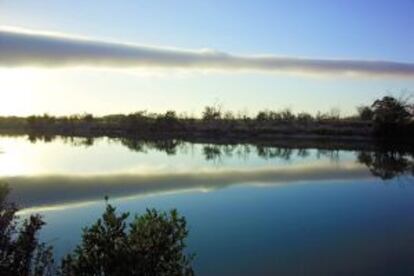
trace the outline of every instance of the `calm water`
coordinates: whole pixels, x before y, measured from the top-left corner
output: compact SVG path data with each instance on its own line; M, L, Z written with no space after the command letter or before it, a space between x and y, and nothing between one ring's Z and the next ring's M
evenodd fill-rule
M147 207L165 210L176 207L188 220L190 231L187 250L197 255L194 265L197 275L314 275L414 275L414 185L412 156L385 152L381 153L344 151L303 150L259 147L248 145L222 146L168 142L142 142L102 138L93 140L81 139L57 139L50 141L31 141L26 137L0 137L0 177L12 187L10 197L24 207L20 213L23 218L33 212L42 213L48 225L42 230L41 239L53 245L57 259L72 249L80 241L81 228L95 221L105 209L104 195L108 195L112 204L118 207L118 211L143 212Z

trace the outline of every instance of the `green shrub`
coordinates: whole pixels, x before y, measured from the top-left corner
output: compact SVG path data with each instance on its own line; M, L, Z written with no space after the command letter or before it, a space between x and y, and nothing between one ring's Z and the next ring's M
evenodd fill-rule
M24 220L21 227L17 227L17 223L18 217L16 216L17 208L14 204L6 201L9 190L6 184L0 184L0 271L1 275L33 275L37 276L44 275L51 275L53 270L53 265L52 248L47 246L43 243L40 243L37 238L38 233L43 225L45 224L39 215L32 215L28 219Z
M84 229L81 244L77 246L73 253L69 254L63 259L61 269L62 275L193 275L191 264L193 256L184 255L185 245L184 241L188 234L185 218L178 215L177 211L173 210L168 213L160 213L155 210L148 210L144 215L136 216L128 228L126 221L129 215L128 213L117 215L115 208L108 204L102 218L90 227Z

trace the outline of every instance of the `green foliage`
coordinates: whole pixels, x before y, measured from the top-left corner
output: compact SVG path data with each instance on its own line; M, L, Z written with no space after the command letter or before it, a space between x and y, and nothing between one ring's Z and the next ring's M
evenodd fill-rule
M115 208L108 204L102 218L90 227L84 229L82 242L74 251L63 259L59 274L64 275L183 275L194 275L191 265L193 256L183 254L186 246L184 241L188 234L185 217L180 216L175 209L167 213L149 210L142 216L137 216L128 226L126 220L129 216L128 212L117 216ZM52 248L38 241L37 236L42 227L45 223L39 215L33 215L23 221L22 226L17 227L16 205L5 201L9 191L7 185L0 185L0 275L38 276L53 275L57 272L53 264Z
M148 210L143 216L136 216L132 223L127 228L126 221L129 215L127 212L117 216L115 208L108 204L105 213L93 226L84 229L82 243L62 261L61 274L66 275L193 275L191 264L192 257L184 254L185 245L184 241L188 234L185 218L178 215L176 209L168 213L160 213L155 210Z
M21 227L17 227L17 218L16 213L18 209L14 204L6 202L6 197L9 191L5 184L0 184L0 269L1 275L33 275L37 276L46 275L51 275L53 270L53 265L52 248L47 246L43 243L38 242L37 235L43 225L45 224L39 215L33 215L28 219L24 220Z

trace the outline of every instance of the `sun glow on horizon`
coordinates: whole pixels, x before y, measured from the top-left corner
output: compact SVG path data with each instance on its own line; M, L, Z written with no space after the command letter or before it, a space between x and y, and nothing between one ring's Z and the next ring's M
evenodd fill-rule
M40 81L42 77L39 73L38 69L23 68L15 69L9 69L5 68L0 70L1 97L0 106L0 115L15 115L19 116L32 114L32 106L36 103L35 92L36 83Z

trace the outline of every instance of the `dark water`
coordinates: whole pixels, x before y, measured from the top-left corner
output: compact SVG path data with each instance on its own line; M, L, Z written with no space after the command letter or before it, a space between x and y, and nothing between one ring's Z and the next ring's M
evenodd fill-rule
M200 275L414 275L414 201L413 154L389 151L377 152L279 148L248 145L230 145L224 146L170 142L142 142L101 138L97 140L77 139L61 139L32 142L25 137L9 138L4 136L0 140L0 175L12 188L11 198L25 208L19 213L23 217L34 211L44 215L47 225L42 231L41 239L53 245L58 258L73 248L80 241L81 228L95 221L105 209L104 195L108 195L112 204L118 207L118 211L140 212L152 207L164 210L176 207L188 220L190 231L187 251L196 253L195 272Z

